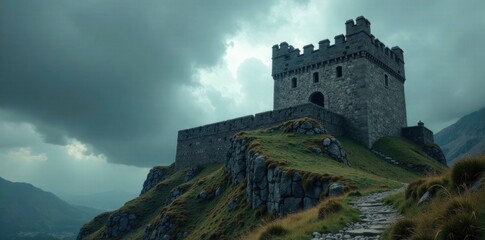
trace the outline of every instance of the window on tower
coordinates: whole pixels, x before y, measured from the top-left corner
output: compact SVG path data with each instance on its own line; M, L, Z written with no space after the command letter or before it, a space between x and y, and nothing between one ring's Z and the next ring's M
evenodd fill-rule
M314 83L318 83L319 81L319 76L318 72L314 72L313 75L313 81Z
M342 77L343 73L342 75L342 66L338 66L337 68L336 66L336 77Z
M387 74L384 75L385 87L388 87L389 83L388 76Z
M295 77L291 79L291 86L292 88L296 88L297 86L297 78Z

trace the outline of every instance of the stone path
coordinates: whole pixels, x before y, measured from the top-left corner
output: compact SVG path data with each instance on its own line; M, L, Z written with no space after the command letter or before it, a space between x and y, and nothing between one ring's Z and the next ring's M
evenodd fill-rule
M390 224L397 220L400 216L392 206L383 204L383 199L387 196L403 190L404 188L383 192L371 194L367 196L359 197L350 203L361 211L361 213L359 222L350 223L337 233L320 234L320 233L314 231L312 240L331 240L348 239L371 240L375 240L379 239L382 232L388 228Z

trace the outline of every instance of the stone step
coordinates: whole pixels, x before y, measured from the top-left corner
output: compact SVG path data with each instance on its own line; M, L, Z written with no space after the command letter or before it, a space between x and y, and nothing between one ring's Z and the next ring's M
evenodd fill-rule
M373 236L380 235L383 231L384 230L374 229L358 228L360 229L355 229L346 231L345 233L350 235L353 236Z
M354 204L354 206L359 207L382 207L386 206L382 203L362 203L360 204Z
M375 224L377 225L372 225L368 226L368 228L373 229L380 230L384 231L385 230L389 227L389 224L383 225L385 224Z

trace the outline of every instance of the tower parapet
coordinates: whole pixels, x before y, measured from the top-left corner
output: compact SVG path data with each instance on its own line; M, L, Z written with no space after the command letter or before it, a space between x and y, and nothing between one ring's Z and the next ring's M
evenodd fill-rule
M384 136L401 136L401 128L407 126L404 90L405 75L404 66L404 57L402 49L397 46L390 48L372 35L370 22L365 18L361 16L345 22L346 29L345 34L335 35L333 44L327 39L319 41L317 50L312 43L303 47L303 53L286 42L273 46L272 67L272 76L274 80L274 109L281 109L308 102L312 102L318 105L343 116L348 123L346 131L349 136L369 147L378 139Z
M356 22L355 24L353 19L347 20L345 24L346 26L346 36L348 37L354 34L356 34L362 32L368 35L369 36L371 36L370 22L362 16L360 16L356 18Z
M382 42L371 34L370 23L366 18L359 16L354 23L353 19L346 21L346 34L336 35L334 45L330 45L330 41L326 39L319 42L319 48L315 50L312 44L307 45L303 47L303 54L300 54L300 50L292 46L285 42L273 46L272 65L272 77L276 80L286 76L298 74L302 72L320 68L330 64L344 61L355 58L366 58L374 62L390 74L394 76L401 81L405 82L404 65L404 57L402 49L397 46L390 48L386 47Z

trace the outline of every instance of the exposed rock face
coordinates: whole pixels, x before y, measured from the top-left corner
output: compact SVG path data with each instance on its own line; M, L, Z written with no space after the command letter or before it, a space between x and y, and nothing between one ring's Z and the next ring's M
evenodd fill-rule
M188 234L188 232L177 232L178 222L175 216L164 215L159 222L153 225L149 225L145 228L145 232L142 240L164 240L181 239L185 238Z
M277 167L270 167L266 166L266 160L263 155L249 151L246 146L253 140L249 138L240 138L234 137L232 140L225 168L231 177L232 184L237 185L246 180L247 185L246 190L247 200L253 208L266 207L269 213L276 213L280 216L315 206L319 202L321 195L328 187L330 183L329 179L324 180L316 179L305 185L301 172L286 172Z
M294 132L302 134L312 135L319 134L325 134L329 132L326 129L321 126L321 124L314 120L305 118L305 119L294 121L290 121L285 124L282 125L283 130L286 132Z
M325 150L325 153L332 158L344 163L350 167L350 163L347 159L347 154L345 150L343 148L341 144L336 138L332 137L328 137L323 140L323 146Z
M170 204L171 203L179 196L183 194L186 190L186 189L179 187L175 187L177 188L172 189L168 196L166 200L166 204Z
M144 182L140 195L143 194L148 191L155 186L161 181L162 181L171 175L173 171L173 164L168 167L157 166L152 168L148 174L146 179Z
M120 211L114 213L109 217L107 222L105 231L103 235L104 238L116 237L129 230L130 230L135 223L136 221L136 215L127 211Z
M342 183L334 182L329 186L329 190L328 195L331 196L338 196L343 194L344 192L344 185L340 184Z
M434 144L430 145L425 145L423 148L423 149L427 155L428 155L431 157L444 165L447 165L447 161L445 156L443 152L439 146Z

